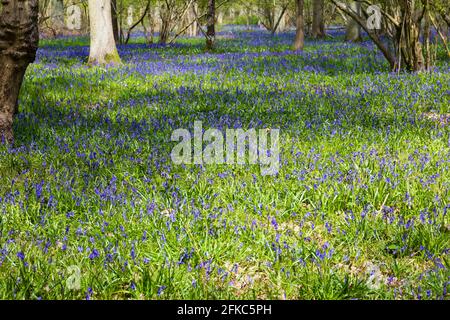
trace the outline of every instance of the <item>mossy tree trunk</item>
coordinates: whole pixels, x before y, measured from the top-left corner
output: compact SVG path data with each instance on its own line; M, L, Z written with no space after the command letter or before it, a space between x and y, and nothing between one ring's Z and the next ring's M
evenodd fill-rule
M89 9L90 31L90 47L89 64L97 64L101 65L112 64L120 64L121 62L116 46L113 29L111 7L111 0L88 0Z

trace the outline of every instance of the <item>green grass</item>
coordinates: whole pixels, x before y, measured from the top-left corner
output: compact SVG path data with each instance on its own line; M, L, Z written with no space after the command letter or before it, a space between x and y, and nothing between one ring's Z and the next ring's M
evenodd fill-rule
M449 114L450 64L440 59L435 73L415 75L386 73L387 65L372 46L341 43L342 37L319 41L308 41L304 54L289 53L292 33L273 37L257 33L244 33L219 40L216 54L204 54L202 39L181 39L176 46L146 46L140 38L118 49L125 65L118 68L86 67L87 38L42 41L37 63L30 66L20 96L21 111L15 122L16 148L0 147L0 298L9 299L206 299L448 299L450 233L449 226L450 138L448 125L424 117L422 113ZM258 165L231 166L221 165L174 165L170 158L172 131L178 128L192 129L195 120L203 121L203 127L279 128L281 132L281 168L278 176L261 176ZM80 269L80 290L71 290L66 280L73 274L70 265Z

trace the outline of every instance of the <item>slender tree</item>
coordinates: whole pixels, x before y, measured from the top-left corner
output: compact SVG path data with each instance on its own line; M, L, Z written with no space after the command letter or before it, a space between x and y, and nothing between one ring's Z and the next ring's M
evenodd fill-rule
M90 47L89 64L120 64L121 62L115 43L113 29L111 7L111 0L89 0L88 3L89 9L90 31Z
M18 110L18 97L26 70L29 64L34 62L39 40L38 23L39 8L38 7L38 0L2 0L2 5L0 17L0 121L0 142L4 141L9 142L13 142L13 119Z
M120 39L119 34L118 12L117 4L117 0L111 0L111 6L112 22L114 38L116 44L119 43Z
M215 41L215 8L215 0L208 0L208 8L207 23L206 44L206 49L210 51L214 49Z
M170 32L171 22L171 15L172 17L171 9L169 6L169 2L166 2L166 6L162 6L159 12L159 15L161 19L161 22L159 30L159 43L162 44L166 44L168 40Z
M321 38L325 37L325 27L323 14L324 12L324 0L313 0L313 11L312 32L312 37L315 38Z
M188 12L187 17L188 22L194 21L190 26L188 29L188 35L192 37L197 36L198 34L198 25L195 17L196 13L198 10L198 4L196 1L190 5Z
M293 47L295 51L303 50L304 44L304 18L303 14L304 10L304 0L296 0L297 9L296 22L296 34L294 43Z

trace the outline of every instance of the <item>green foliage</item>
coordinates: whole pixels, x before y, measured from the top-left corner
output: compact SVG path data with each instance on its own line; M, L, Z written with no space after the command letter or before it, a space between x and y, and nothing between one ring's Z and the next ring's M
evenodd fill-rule
M235 21L233 21L234 24L239 25L257 25L259 20L260 19L256 16L252 15L253 16L238 16Z

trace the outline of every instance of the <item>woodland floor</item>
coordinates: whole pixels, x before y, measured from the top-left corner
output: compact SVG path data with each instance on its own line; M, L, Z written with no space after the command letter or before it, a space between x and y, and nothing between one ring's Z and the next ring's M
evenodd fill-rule
M450 269L450 131L447 119L450 112L450 62L440 50L435 72L428 74L389 74L387 64L369 41L358 44L343 43L343 35L335 31L327 40L307 40L304 53L291 52L292 32L276 36L255 32L222 32L216 53L204 53L204 39L181 39L174 46L146 45L141 37L132 38L132 44L118 47L124 63L121 67L102 68L85 66L89 50L87 38L42 40L36 64L29 67L20 98L20 113L15 121L16 147L0 146L0 298L5 299L232 299L256 298L287 299L449 299ZM277 176L261 176L259 165L175 165L170 159L172 131L180 127L193 131L194 120L203 121L203 128L279 128L281 137L281 167ZM80 278L80 290L72 285Z

